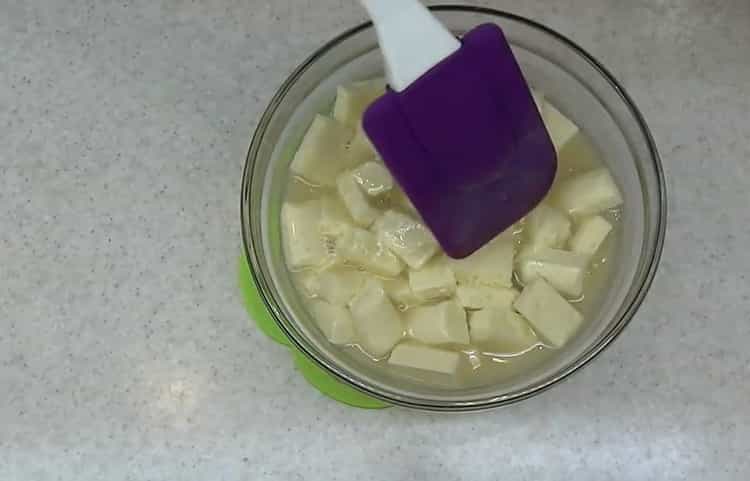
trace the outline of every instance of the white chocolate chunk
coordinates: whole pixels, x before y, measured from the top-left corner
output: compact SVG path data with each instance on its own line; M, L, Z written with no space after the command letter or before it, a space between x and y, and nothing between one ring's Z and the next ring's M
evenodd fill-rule
M318 225L321 215L320 201L315 200L298 204L286 203L282 206L281 215L282 234L285 257L287 265L290 269L298 269L321 266L331 259L323 237L319 232Z
M381 79L374 79L354 83L345 87L339 87L333 113L335 119L354 128L353 137L346 147L347 165L357 165L375 158L377 153L362 127L361 120L364 112L368 106L385 92L385 81Z
M393 179L390 173L383 164L373 161L369 161L355 169L352 173L354 178L361 188L368 196L375 197L388 192L393 188Z
M377 152L360 123L355 129L354 135L353 137L346 147L345 154L347 157L347 165L358 165L377 158Z
M444 260L439 259L426 265L422 269L409 271L409 284L412 291L418 298L425 300L433 300L452 296L456 290L456 279L453 272Z
M571 235L571 221L564 213L544 203L542 203L526 216L526 220L525 227L528 238L531 244L537 247L551 247L558 248L563 247Z
M390 277L396 277L403 269L403 265L396 255L381 244L371 232L355 227L350 227L336 238L336 253L343 259L375 274Z
M546 127L556 151L560 153L563 149L579 132L579 128L556 108L548 102L544 102L542 110L542 116Z
M319 272L312 273L303 279L303 285L308 294L318 297L332 304L341 306L347 305L363 286L368 276L363 272L345 268L333 268Z
M349 309L343 306L334 305L324 301L316 300L312 300L309 305L311 314L319 327L329 341L335 344L349 344L355 342L354 323Z
M540 278L526 286L514 304L515 309L527 319L538 334L553 347L563 347L580 327L583 321L583 316L570 304L550 285L544 280Z
M414 338L426 344L469 344L469 335L466 320L466 313L462 307L452 299L438 304L416 307L406 312L407 332Z
M526 350L537 343L536 335L524 319L509 307L505 308L492 307L471 313L469 321L470 327L471 341L477 343L492 344L494 348L499 348L507 352L520 352Z
M336 182L338 192L350 215L357 224L363 227L369 227L380 214L379 210L370 204L366 195L360 188L351 172L345 172L340 174Z
M602 167L587 172L567 180L560 184L557 194L558 204L571 215L576 216L592 215L620 206L623 202L620 191L607 168Z
M572 251L580 254L589 255L595 254L599 249L613 228L611 224L601 216L592 216L581 221L575 233L569 241L569 246Z
M342 171L353 166L349 157L346 153L347 146L354 134L353 129L334 120L320 115L316 115L291 163L290 168L292 172L314 183L329 186L334 185L337 175Z
M350 305L350 309L354 322L355 330L358 336L358 340L361 346L367 353L376 358L380 358L388 354L391 350L401 339L404 333L404 327L400 315L387 296L381 284L376 280L372 279L367 281L363 289L353 299Z
M356 81L351 84L356 88L361 88L368 89L377 97L382 95L386 92L387 81L385 77L375 77L367 79Z
M471 255L463 259L449 259L448 263L460 284L481 285L499 287L512 287L514 248L512 235L507 230Z
M394 185L394 189L392 190L391 197L393 204L400 207L402 209L407 213L421 220L421 218L417 210L408 197L402 189L396 185Z
M440 349L411 342L404 342L395 347L388 361L389 364L451 375L455 375L460 365L461 355L457 352Z
M397 211L389 210L375 222L374 228L379 240L412 268L419 269L438 251L439 247L432 234L423 223Z
M522 252L518 260L518 273L522 281L527 285L541 276L551 285L561 293L576 298L580 297L583 292L583 282L589 260L588 256L582 255L567 251L545 247Z
M423 301L416 296L411 289L407 280L402 278L392 279L384 280L383 283L385 290L394 303L403 308L409 308L421 304Z
M321 217L319 225L320 233L326 236L335 236L339 235L345 230L352 226L354 222L342 202L336 197L332 195L326 195L320 198L321 208Z
M385 92L384 84L382 80L368 80L354 83L346 86L339 86L337 89L337 94L333 110L333 117L338 121L346 125L354 126L360 122L367 107Z
M480 286L458 285L456 295L458 301L465 309L483 309L489 307L510 307L520 292L513 288Z

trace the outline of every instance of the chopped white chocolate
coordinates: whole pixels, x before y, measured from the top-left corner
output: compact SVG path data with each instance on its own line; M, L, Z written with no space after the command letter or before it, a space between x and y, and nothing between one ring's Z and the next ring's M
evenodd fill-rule
M318 272L310 273L304 280L303 285L305 289L309 294L322 299L334 305L347 305L363 286L368 275L363 272L346 268L334 267L334 268Z
M544 280L540 278L525 287L521 294L514 303L514 308L526 318L538 334L553 347L563 347L568 341L579 329L583 321L583 316L550 285Z
M326 195L320 198L321 208L321 217L319 227L321 234L328 236L335 236L340 234L346 229L352 226L354 222L342 202L336 197L332 195Z
M580 222L576 231L569 241L569 246L572 251L580 254L589 255L595 254L599 249L613 228L612 224L600 216L593 216L585 219Z
M336 252L338 256L375 274L388 277L394 277L403 271L403 265L396 255L389 250L378 241L374 234L366 230L351 226L336 238Z
M385 81L381 79L374 79L355 83L338 88L333 113L334 118L344 124L348 125L354 129L353 135L345 150L348 165L357 165L375 158L377 154L373 146L362 127L361 121L363 113L369 105L385 92Z
M580 297L583 292L583 282L589 260L588 256L562 250L545 247L522 252L518 260L518 275L526 285L541 276L561 293L574 298Z
M352 175L361 188L368 196L375 197L388 192L393 188L393 179L390 173L383 164L373 161L369 161L353 170Z
M606 257L609 241L619 233L620 207L624 200L616 170L610 171L599 162L599 153L574 122L575 104L551 104L543 92L530 88L531 97L558 156L557 174L546 198L518 222L463 260L448 257L413 204L393 175L363 128L363 114L387 90L384 78L346 84L338 88L331 114L313 116L289 165L288 187L280 209L280 242L288 272L309 315L304 316L316 338L333 349L358 349L356 355L371 358L373 370L386 369L385 375L406 376L439 389L470 389L506 375L511 357L513 372L542 367L534 353L543 348L573 348L585 326L578 306L600 301L606 280L597 275L588 277ZM427 167L424 179L431 178Z
M419 270L409 270L409 284L412 291L418 298L425 300L433 300L452 296L456 290L456 280L453 272L445 261L440 258L427 264Z
M480 286L458 285L456 295L458 301L465 309L483 309L489 307L510 307L519 294L519 291L513 288Z
M391 193L391 199L394 205L399 207L403 209L406 213L419 219L421 219L420 215L411 201L402 189L398 185L394 185L394 187Z
M407 367L451 375L455 375L460 365L461 356L458 352L445 350L419 344L412 342L404 342L395 347L389 358L388 363L393 365Z
M463 259L449 259L448 263L460 284L479 285L501 287L512 287L514 249L512 233L506 231L471 255Z
M408 333L414 338L426 344L469 344L469 335L466 320L466 313L462 307L452 299L436 304L417 307L410 309L406 314Z
M318 225L321 215L320 201L314 200L298 204L286 203L282 206L281 215L282 236L286 261L289 269L299 269L319 266L329 261L329 253L324 240L318 229Z
M353 128L321 115L316 115L290 165L291 171L311 182L322 185L330 186L334 185L337 175L344 170L352 166L350 156L346 155L347 146L354 135Z
M368 80L354 83L346 86L339 86L337 90L337 94L333 110L333 117L338 121L342 123L354 126L361 121L363 114L367 107L385 92L385 87L383 81L377 80Z
M503 308L492 307L471 313L469 320L471 341L477 343L491 344L495 348L499 348L507 352L520 352L526 350L537 343L536 335L524 319L509 307Z
M423 301L416 296L411 289L407 280L402 278L398 278L394 279L387 279L382 282L387 293L394 303L403 308L409 308L421 304Z
M404 214L389 209L375 222L374 229L382 243L402 259L413 269L420 269L438 251L439 247L432 234L424 224Z
M309 305L310 311L314 319L321 330L329 341L335 344L349 344L355 342L354 323L349 309L344 306L334 305L324 301L318 300L312 300Z
M368 137L361 124L359 124L355 129L353 138L351 140L345 148L345 154L347 158L346 163L353 166L376 159L378 155L376 150Z
M556 150L559 154L567 144L576 137L579 132L579 128L556 108L548 102L544 102L542 110L542 114L545 125Z
M404 326L399 314L386 294L384 289L378 280L371 279L367 281L364 287L351 301L350 308L359 342L361 346L367 353L376 358L380 358L388 354L391 350L401 339L404 333Z
M357 182L351 172L345 172L340 174L336 182L338 192L350 215L357 224L363 227L369 227L380 214L379 210L370 204L366 195L360 188Z
M571 235L571 221L564 213L544 203L539 205L526 216L525 225L526 233L531 244L538 247L550 247L559 248L563 247Z
M623 201L620 191L607 168L601 167L573 177L561 183L557 192L558 205L570 214L577 217L596 214L620 206Z

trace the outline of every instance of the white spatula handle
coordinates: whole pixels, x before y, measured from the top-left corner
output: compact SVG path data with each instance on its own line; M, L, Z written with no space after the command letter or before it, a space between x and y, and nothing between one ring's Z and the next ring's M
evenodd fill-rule
M380 47L385 60L387 80L394 91L402 91L445 58L459 49L461 45L454 35L433 16L428 9L417 0L361 0L375 26Z

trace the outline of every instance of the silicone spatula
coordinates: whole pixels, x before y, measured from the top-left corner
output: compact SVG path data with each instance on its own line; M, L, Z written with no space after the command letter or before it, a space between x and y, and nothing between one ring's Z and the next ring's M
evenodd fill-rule
M378 152L446 253L453 258L466 257L518 221L535 207L549 191L557 169L556 152L520 68L500 27L494 24L481 25L468 32L459 40L448 30L417 0L362 0L375 26L384 60L389 87L385 95L376 100L365 112L362 126Z

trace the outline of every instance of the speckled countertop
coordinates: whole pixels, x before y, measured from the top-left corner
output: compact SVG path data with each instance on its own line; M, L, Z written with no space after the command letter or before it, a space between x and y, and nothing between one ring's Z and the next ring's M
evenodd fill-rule
M606 63L625 84L649 121L661 151L670 189L671 217L663 264L647 301L623 336L598 360L568 382L535 399L492 413L451 417L413 413L399 409L371 412L349 409L322 397L295 373L288 355L250 327L237 293L235 269L240 247L238 219L239 175L252 128L277 85L316 46L364 17L352 0L6 0L0 3L0 480L183 480L565 480L598 481L745 480L750 474L750 340L748 188L750 184L750 4L747 0L544 0L471 2L512 10L544 22L574 39Z

